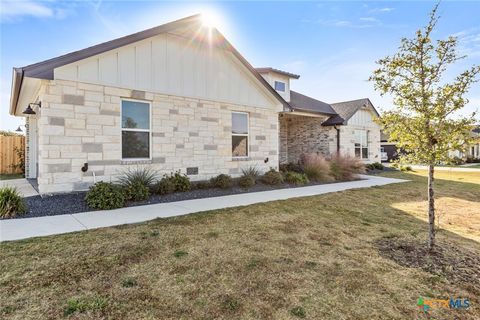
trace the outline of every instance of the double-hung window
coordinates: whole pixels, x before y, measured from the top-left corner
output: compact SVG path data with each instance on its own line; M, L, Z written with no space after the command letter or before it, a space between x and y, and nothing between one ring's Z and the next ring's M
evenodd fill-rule
M368 131L364 130L355 130L355 140L354 138L355 144L355 157L363 159L368 159Z
M232 115L232 157L237 158L248 157L249 151L248 139L249 135L249 122L248 113L238 112L233 112Z
M130 100L122 100L121 105L122 150L122 158L127 160L132 159L151 159L151 154L150 147L151 143L150 124L150 103Z
M276 80L274 84L275 90L283 92L285 92L286 85L285 82L277 81Z

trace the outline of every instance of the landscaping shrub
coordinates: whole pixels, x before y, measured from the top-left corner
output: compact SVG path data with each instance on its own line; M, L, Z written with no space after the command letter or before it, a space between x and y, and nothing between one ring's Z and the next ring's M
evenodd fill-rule
M289 171L284 173L284 178L287 183L297 185L303 185L309 183L309 180L306 174Z
M251 166L245 169L242 169L242 172L243 176L250 176L254 178L255 179L261 175L261 173L257 167L255 166Z
M218 176L211 178L210 183L212 187L225 189L229 188L233 185L233 181L231 177L229 175L223 174L218 175Z
M13 217L19 214L26 213L27 209L23 199L18 192L17 188L9 187L0 188L0 218L6 218Z
M167 176L165 175L162 179L155 184L154 188L154 192L158 194L163 195L172 193L176 191L176 187L175 182L171 176Z
M403 171L412 171L412 167L410 166L406 166L402 165L401 167L400 165L400 170Z
M140 182L144 185L148 187L152 186L155 182L157 177L157 172L148 167L137 167L135 168L130 168L122 173L124 174L119 179L119 183L123 185L126 184L136 182Z
M466 163L480 163L480 158L476 158L472 156L467 156Z
M331 181L333 180L330 173L330 166L328 162L322 155L312 154L302 154L300 162L303 168L303 171L311 181Z
M269 185L278 185L283 183L284 181L283 177L281 173L277 171L272 168L262 176L262 182Z
M125 198L126 200L137 201L141 201L146 200L149 198L150 194L150 190L142 181L138 180L131 183L130 183L124 187Z
M155 183L157 179L157 175L156 171L152 170L151 168L145 167L137 167L135 168L129 168L128 170L124 171L122 175L118 179L120 185L126 188L130 185L137 184L135 185L142 184L148 188L152 188Z
M111 183L99 182L90 187L90 188L86 195L85 199L89 207L96 209L105 210L113 209L123 207L125 202L125 195L120 187Z
M255 185L256 183L256 178L250 175L245 175L241 177L240 177L238 181L239 186L246 189L251 187Z
M384 169L384 165L378 162L374 162L376 163L372 163L365 165L365 166L367 170L382 170Z
M283 172L289 172L289 171L293 172L302 173L304 172L303 169L302 165L298 163L289 163L287 164L281 164L280 167L280 171Z
M374 163L373 164L375 169L380 170L384 170L385 167L382 163L376 162Z
M196 185L194 185L196 189L206 189L211 188L211 185L209 181L199 181L194 184Z
M176 172L170 175L170 177L174 183L175 185L175 190L181 192L185 192L190 190L191 188L191 183L189 178L184 174L183 174L179 171Z
M461 158L455 156L455 158L454 156L452 160L451 160L454 165L461 165L465 163L465 161Z
M365 167L363 163L358 159L353 157L340 155L337 154L331 158L330 163L330 169L332 174L336 180L351 180L355 179L357 174L365 172Z

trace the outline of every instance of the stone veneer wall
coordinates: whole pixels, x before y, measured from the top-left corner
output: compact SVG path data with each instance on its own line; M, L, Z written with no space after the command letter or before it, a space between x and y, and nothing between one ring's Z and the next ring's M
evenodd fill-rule
M368 144L369 148L368 153L368 159L361 159L366 163L381 162L380 147L380 128L376 123L372 126L360 126L350 125L346 125L340 126L340 153L344 155L355 156L355 129L368 130Z
M132 166L141 165L149 165L161 174L179 170L185 173L187 168L198 168L198 174L189 177L193 180L202 180L223 173L239 176L242 168L255 165L261 170L265 171L272 167L278 169L278 110L193 99L77 82L60 80L45 81L40 98L42 106L38 123L39 139L39 164L38 181L40 193L66 192L85 189L94 182L93 171L97 180L114 181L121 172ZM121 98L146 100L152 102L152 161L134 162L121 160L121 123L120 114ZM233 160L231 154L231 111L249 112L250 130L249 134L250 158L242 161ZM90 169L84 174L80 169L87 161ZM264 163L265 158L269 159L268 163Z
M313 117L283 114L279 119L280 127L279 140L280 138L280 163L297 163L302 153L314 153L321 154L325 156L329 156L336 151L336 131L331 127L325 127L321 125L328 117Z

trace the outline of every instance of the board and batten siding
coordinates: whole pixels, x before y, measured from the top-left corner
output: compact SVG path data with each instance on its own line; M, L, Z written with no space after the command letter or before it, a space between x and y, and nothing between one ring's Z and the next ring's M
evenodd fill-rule
M378 127L378 125L374 122L374 118L373 114L369 110L361 109L360 109L348 120L348 124L351 125L357 126L372 127Z
M54 69L54 79L68 80L119 87L173 95L267 108L281 108L279 103L271 94L231 52L222 48L194 42L172 34L163 34L67 65Z

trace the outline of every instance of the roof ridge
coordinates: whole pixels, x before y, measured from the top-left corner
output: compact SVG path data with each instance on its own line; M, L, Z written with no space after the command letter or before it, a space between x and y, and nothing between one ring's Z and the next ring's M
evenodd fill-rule
M370 99L368 98L359 98L361 99L356 99L344 101L337 102L331 103L331 105L335 104L339 104L352 102L356 102L366 100L370 101Z

